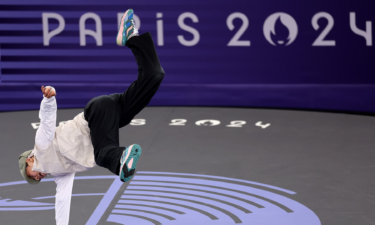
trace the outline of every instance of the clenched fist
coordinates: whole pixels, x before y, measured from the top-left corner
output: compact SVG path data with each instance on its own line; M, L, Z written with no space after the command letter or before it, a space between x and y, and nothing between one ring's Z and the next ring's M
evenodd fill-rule
M41 89L43 93L44 97L49 98L53 97L51 96L56 96L56 91L53 87L49 86L46 87L42 86Z

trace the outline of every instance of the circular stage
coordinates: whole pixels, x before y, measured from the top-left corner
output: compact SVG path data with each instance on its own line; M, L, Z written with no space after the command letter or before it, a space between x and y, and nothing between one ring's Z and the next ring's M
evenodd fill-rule
M375 207L374 198L375 194L374 149L375 118L368 116L296 111L235 108L174 107L147 107L129 125L120 131L120 143L125 146L135 143L142 145L143 152L136 174L132 181L124 184L106 169L98 167L88 171L76 174L71 205L70 224L108 224L183 225L198 224L213 225L246 224L269 225L310 225L327 224L334 225L373 224ZM36 186L26 184L19 173L17 158L22 152L33 148L35 135L39 120L37 111L0 113L1 134L0 139L1 156L0 185L0 224L54 224L54 206L55 184L51 176ZM57 124L62 123L80 113L82 109L58 110Z

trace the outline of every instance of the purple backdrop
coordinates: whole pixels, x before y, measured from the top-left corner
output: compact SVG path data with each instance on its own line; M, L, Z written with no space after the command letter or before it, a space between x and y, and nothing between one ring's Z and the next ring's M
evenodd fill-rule
M118 13L132 7L140 22L140 33L150 31L153 35L156 47L166 74L164 82L152 101L151 105L276 107L367 112L375 112L375 73L372 28L375 21L375 1L319 1L272 0L256 1L205 1L201 0L165 1L112 1L108 3L103 0L82 1L1 0L0 8L0 111L38 109L41 98L40 85L52 85L57 88L59 108L83 107L89 99L98 95L123 92L132 81L136 79L137 66L130 50L116 45L115 40L117 31ZM85 28L96 35L85 35ZM45 18L43 31L43 12Z

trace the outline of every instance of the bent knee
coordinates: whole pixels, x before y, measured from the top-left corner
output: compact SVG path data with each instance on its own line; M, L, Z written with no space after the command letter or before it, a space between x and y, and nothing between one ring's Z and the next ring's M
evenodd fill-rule
M162 82L163 78L164 78L165 74L164 70L161 67L160 69L154 70L152 74L152 76L150 76L150 79L154 82L158 83Z
M165 74L164 70L163 72L159 72L154 75L154 79L160 81L161 82L164 78Z

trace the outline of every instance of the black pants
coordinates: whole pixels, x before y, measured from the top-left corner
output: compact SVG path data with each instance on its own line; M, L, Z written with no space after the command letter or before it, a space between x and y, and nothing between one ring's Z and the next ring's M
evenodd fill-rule
M131 49L136 59L138 66L138 79L132 83L124 93L113 94L96 97L88 102L84 109L84 114L90 129L91 138L94 149L95 160L97 165L103 167L107 168L114 174L119 174L120 160L124 147L119 147L119 128L123 127L129 124L134 117L146 106L157 91L164 77L164 71L160 64L150 32L139 36L135 36L128 40L126 45Z

